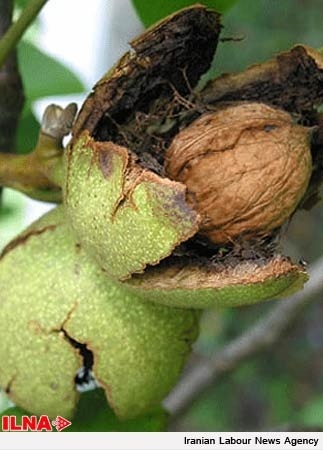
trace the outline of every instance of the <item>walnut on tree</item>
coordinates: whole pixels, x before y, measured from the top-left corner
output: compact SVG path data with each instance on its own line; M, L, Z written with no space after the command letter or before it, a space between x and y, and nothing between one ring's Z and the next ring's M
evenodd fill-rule
M287 222L296 209L313 205L319 197L319 188L323 178L323 157L316 131L320 129L317 107L323 102L323 59L320 53L301 44L262 64L254 66L241 73L220 76L202 88L198 87L199 78L210 68L221 30L220 15L198 4L176 13L147 31L131 43L132 50L122 57L115 67L99 81L81 108L73 126L71 143L65 153L63 195L68 224L86 251L101 268L103 273L146 300L169 306L189 308L236 306L284 296L302 287L307 278L305 268L280 253L279 242L281 225Z
M132 41L132 48L97 84L83 105L74 123L75 106L47 108L43 119L40 142L64 157L55 175L63 192L63 205L41 218L7 246L0 257L0 285L5 287L0 294L0 358L7 363L0 371L0 387L8 393L16 404L38 414L71 416L79 397L75 387L84 381L98 382L104 390L111 407L119 417L127 418L153 411L175 382L197 332L200 313L194 309L242 306L289 295L302 287L308 278L305 268L280 253L274 231L282 225L298 207L308 207L318 201L320 185L323 181L323 127L318 106L323 103L323 58L319 51L299 45L269 61L240 73L221 76L199 91L195 90L200 78L210 67L221 30L220 14L201 5L195 5L166 18ZM65 152L61 151L62 139L72 126L72 138ZM30 267L39 276L31 277Z
M312 129L294 123L290 114L262 103L249 102L224 107L215 112L204 114L176 136L167 152L165 166L167 175L174 180L182 182L188 187L187 200L202 217L200 232L217 244L232 242L239 236L250 238L257 236L265 236L283 224L294 211L302 198L308 186L312 170L312 159L310 149L310 140Z

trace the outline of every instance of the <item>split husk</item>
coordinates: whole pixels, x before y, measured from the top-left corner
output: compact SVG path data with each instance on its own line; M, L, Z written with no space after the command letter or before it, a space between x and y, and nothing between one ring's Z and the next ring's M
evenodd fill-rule
M7 331L1 333L0 348L0 358L4 362L0 367L0 385L15 404L37 415L45 414L54 418L57 414L71 419L78 402L77 374L81 368L85 369L85 380L93 375L106 394L108 402L119 418L135 417L153 410L161 401L176 382L186 358L197 335L198 314L191 310L180 310L142 302L138 296L111 282L88 257L81 244L74 239L66 226L63 208L59 207L40 219L6 247L0 260L0 285L5 286L0 295L0 328Z
M298 205L307 206L316 200L322 172L317 106L323 101L322 58L317 51L299 45L268 63L256 66L240 74L223 77L200 90L195 88L200 77L210 66L221 28L219 14L197 5L181 11L153 27L132 43L133 50L124 56L114 68L98 83L80 111L73 130L73 140L66 153L64 198L69 225L86 250L108 276L121 282L133 292L151 301L172 306L200 308L214 306L237 306L286 295L302 287L307 278L305 268L279 253L280 224L266 236L245 240L243 234L224 246L215 244L200 234L201 217L188 201L186 185L169 179L164 175L165 154L175 137L200 117L223 107L239 105L245 101L259 102L288 111L295 126L307 126L312 130L307 133L313 164L313 169L307 190L297 197Z

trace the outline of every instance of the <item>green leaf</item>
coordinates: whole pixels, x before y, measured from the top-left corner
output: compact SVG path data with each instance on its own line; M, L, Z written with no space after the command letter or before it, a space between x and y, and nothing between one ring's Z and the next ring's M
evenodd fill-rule
M184 0L158 0L154 2L147 2L147 0L133 0L134 5L140 18L145 26L149 26L167 16L173 13L178 10L188 6L196 4L196 1ZM220 12L225 12L235 4L238 0L205 0L200 3L210 8L214 9Z
M14 406L7 409L0 414L0 418L1 417L8 415L13 415L17 417L17 418L21 418L24 415L28 415L28 412L25 410L19 407Z
M19 8L23 8L28 4L29 0L16 0L15 2L15 6L18 6Z
M27 104L24 109L19 121L17 132L17 136L16 143L17 153L22 154L29 153L35 146L37 141L40 128L40 124L39 123L32 112L30 104Z
M84 87L76 75L62 64L53 58L47 55L30 42L22 41L18 47L18 55L20 68L22 75L26 96L29 102L33 101L40 98L55 95L63 95L82 92L84 91Z
M72 425L65 430L73 432L77 431L96 432L102 431L131 432L144 431L148 432L157 431L163 431L166 429L167 417L167 413L160 407L150 414L134 419L122 421L119 420L108 405L103 389L97 389L92 391L86 392L81 395L75 415L72 419Z

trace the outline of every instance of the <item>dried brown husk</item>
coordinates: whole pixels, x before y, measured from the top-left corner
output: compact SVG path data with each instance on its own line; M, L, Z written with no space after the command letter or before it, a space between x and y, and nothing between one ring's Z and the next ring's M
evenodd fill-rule
M209 69L216 49L221 28L219 12L209 10L200 4L180 11L155 25L131 42L132 51L126 53L112 70L98 82L90 96L85 101L73 128L74 140L85 129L98 141L111 141L125 146L134 151L145 167L150 166L157 172L162 166L158 160L163 156L158 154L165 134L168 140L175 135L178 130L177 119L182 111L187 109L188 105L184 104L202 75ZM165 131L160 133L161 127Z
M323 57L320 52L305 45L298 45L287 51L283 52L265 63L253 65L244 71L236 74L225 74L208 83L201 93L201 99L208 104L215 104L219 102L236 101L261 101L300 115L306 115L322 103L323 97Z

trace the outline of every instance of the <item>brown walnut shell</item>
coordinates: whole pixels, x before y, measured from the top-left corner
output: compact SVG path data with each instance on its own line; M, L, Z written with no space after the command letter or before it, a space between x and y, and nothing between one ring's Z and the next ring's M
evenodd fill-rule
M286 112L261 103L243 103L225 107L215 112L203 115L176 136L167 152L165 165L167 175L174 180L185 183L188 190L187 200L202 217L202 225L200 231L216 244L221 244L234 241L239 236L246 238L269 235L274 229L281 226L292 214L306 191L312 171L312 161L310 149L311 129L295 124L290 114Z

